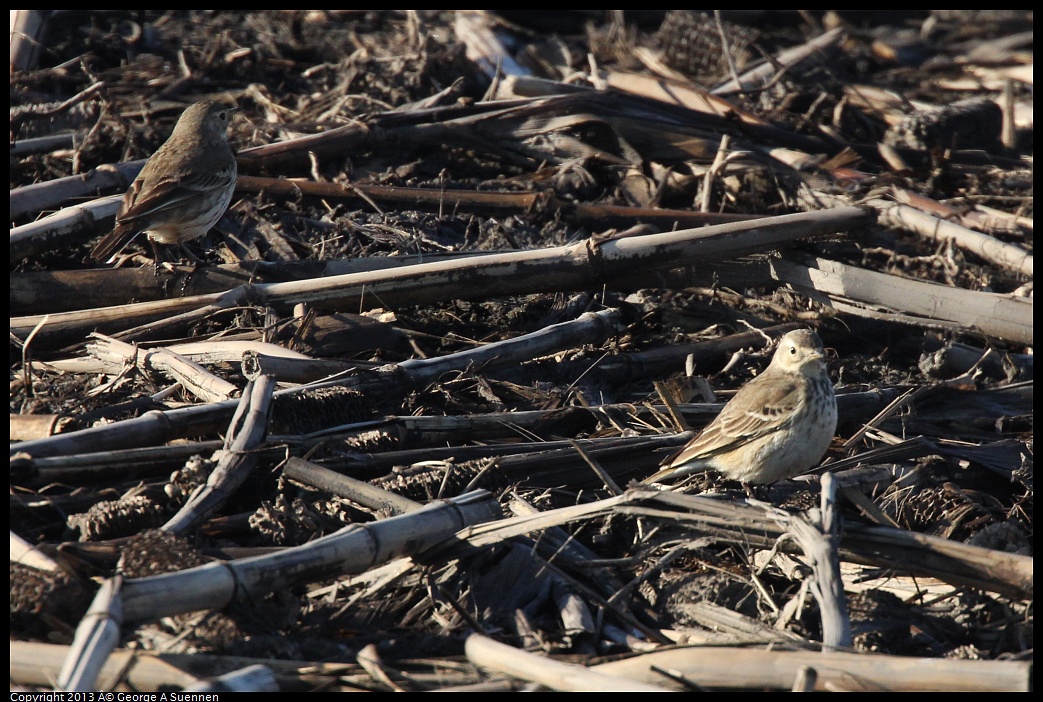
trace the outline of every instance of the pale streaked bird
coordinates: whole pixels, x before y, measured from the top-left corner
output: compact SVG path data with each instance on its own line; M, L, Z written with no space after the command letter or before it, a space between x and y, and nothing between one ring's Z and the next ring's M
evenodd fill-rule
M641 482L647 484L714 469L727 477L748 484L769 484L803 473L818 464L832 441L837 423L836 400L824 361L825 356L821 339L814 331L804 329L790 332L783 336L767 369L740 389L726 405L717 417L679 451L665 460L657 473Z
M193 104L184 111L167 141L153 154L125 194L120 206L113 231L101 239L89 255L92 260L106 261L116 255L140 233L147 233L158 262L158 244L180 244L206 234L219 220L229 205L235 188L237 172L235 157L227 138L227 128L235 109L209 100Z

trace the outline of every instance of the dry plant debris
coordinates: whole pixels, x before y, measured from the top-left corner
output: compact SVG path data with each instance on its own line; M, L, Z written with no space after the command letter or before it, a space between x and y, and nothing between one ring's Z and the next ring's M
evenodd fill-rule
M20 14L11 72L11 685L30 689L219 690L1028 689L1032 655L1032 11L568 11L310 11L57 11ZM664 492L637 485L767 364L775 340L793 328L814 327L827 346L841 421L823 464L803 478L747 492L714 474L699 474ZM111 228L119 197L187 105L208 98L240 106L229 132L240 174L232 205L209 235L190 245L204 264L155 268L140 241L110 267L83 262L92 245Z

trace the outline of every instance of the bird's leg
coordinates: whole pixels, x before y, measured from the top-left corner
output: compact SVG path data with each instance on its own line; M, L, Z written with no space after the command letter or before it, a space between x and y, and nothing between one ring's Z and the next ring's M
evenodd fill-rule
M188 248L186 244L182 242L179 245L180 250L191 263L192 267L189 274L190 276L196 273L199 269L205 265L204 261L198 257Z
M179 246L186 258L198 268L200 266L204 264L204 261L194 254L188 247L185 243L180 243Z
M741 482L741 484L747 494L748 498L763 501L770 501L771 485L755 485L745 482Z
M150 236L148 239L151 245L153 255L154 267L154 273L155 277L159 277L159 271L162 257L158 242Z

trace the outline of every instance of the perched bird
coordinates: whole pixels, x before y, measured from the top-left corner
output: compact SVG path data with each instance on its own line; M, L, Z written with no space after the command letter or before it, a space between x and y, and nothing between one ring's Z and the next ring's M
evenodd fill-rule
M153 154L125 194L120 206L113 231L101 239L91 252L91 260L106 261L116 255L140 233L145 232L151 241L158 267L158 244L181 244L206 234L223 215L231 200L236 183L237 171L235 157L227 138L227 127L235 109L212 101L202 101L192 105L184 111L167 141Z
M820 337L814 331L803 329L789 332L781 339L768 368L738 391L714 420L679 451L665 460L657 473L641 482L647 484L713 469L745 484L768 484L800 474L819 463L833 437L837 422L836 400L824 361L824 351Z

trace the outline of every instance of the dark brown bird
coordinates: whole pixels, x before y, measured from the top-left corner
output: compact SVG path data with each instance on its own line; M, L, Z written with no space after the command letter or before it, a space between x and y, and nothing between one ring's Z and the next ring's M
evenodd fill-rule
M235 157L227 138L227 129L231 116L237 110L212 101L194 103L184 111L167 141L153 154L125 194L117 215L115 229L98 242L89 257L97 261L107 261L117 254L142 232L147 233L159 261L156 243L181 245L207 233L223 215L231 200L236 183L237 171Z

